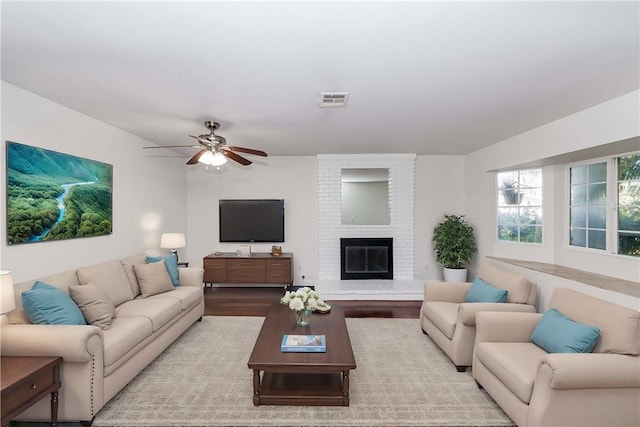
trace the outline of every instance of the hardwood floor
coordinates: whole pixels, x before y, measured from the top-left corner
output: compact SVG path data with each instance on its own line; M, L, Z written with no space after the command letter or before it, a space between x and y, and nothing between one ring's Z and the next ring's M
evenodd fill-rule
M205 315L236 316L264 316L271 305L279 301L285 291L281 287L208 287L204 289L205 309ZM419 318L419 313L422 301L372 300L342 300L338 301L326 301L332 306L338 304L342 306L346 317L375 317L398 318Z

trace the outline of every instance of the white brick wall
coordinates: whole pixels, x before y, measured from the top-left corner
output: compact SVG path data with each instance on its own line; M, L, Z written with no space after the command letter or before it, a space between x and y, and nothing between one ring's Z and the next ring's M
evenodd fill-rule
M393 253L394 279L414 279L414 174L415 154L372 154L368 155L318 155L318 257L319 279L340 279L340 237L392 237L394 241ZM389 168L389 202L391 223L387 225L341 225L341 172L342 168Z

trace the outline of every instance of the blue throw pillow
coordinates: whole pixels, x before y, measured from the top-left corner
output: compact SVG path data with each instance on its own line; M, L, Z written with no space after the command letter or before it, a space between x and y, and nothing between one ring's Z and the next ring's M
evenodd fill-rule
M22 292L21 297L24 312L31 322L35 324L62 325L86 325L85 319L81 311L68 294L57 287L36 281L31 290Z
M173 254L166 256L146 256L146 263L152 263L159 262L163 260L165 261L165 265L166 267L174 287L178 287L180 285L179 280L178 268L177 261L177 257Z
M480 278L476 278L469 290L465 298L465 302L491 302L504 303L507 299L508 291L503 289L496 288Z
M582 324L575 321L564 315L556 309L551 309L542 316L531 337L532 342L550 353L591 353L598 340L600 332L599 328Z

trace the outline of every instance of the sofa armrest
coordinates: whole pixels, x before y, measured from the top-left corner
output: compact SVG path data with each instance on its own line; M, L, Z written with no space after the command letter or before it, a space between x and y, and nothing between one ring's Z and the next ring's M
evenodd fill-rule
M463 302L470 287L471 287L471 283L463 282L429 282L424 284L424 301L436 301L460 303Z
M566 389L628 388L640 388L640 357L616 354L594 353L558 353L545 355L539 367L539 371L549 370L542 378L548 378L550 388L559 390ZM535 383L538 386L537 379Z
M476 314L482 311L503 312L518 312L535 313L536 311L534 306L526 304L510 303L461 303L458 313L458 321L468 326L476 326Z
M180 285L184 286L203 287L203 279L204 269L199 267L180 267L178 269Z
M534 312L530 313L516 312L489 312L481 311L476 314L476 344L480 342L530 342L530 338L542 315Z
M97 351L102 351L102 332L99 327L88 325L45 325L23 324L21 325L4 325L1 330L0 346L2 355L7 356L17 355L24 356L62 356L65 362L89 362ZM98 345L93 344L95 341Z

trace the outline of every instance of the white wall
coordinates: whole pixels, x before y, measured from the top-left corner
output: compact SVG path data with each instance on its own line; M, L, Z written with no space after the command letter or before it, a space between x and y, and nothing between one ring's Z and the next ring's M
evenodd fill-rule
M2 166L0 190L1 233L0 254L0 268L11 271L16 282L37 278L62 271L138 253L159 246L160 234L164 231L186 231L185 159L178 157L166 157L173 152L142 151L142 146L154 144L2 81L2 141L8 140L108 163L113 165L113 234L104 236L6 246L6 149L2 146L0 162Z
M218 200L229 198L285 198L285 242L281 244L283 251L294 253L294 278L297 283L303 274L308 282L318 278L317 161L316 157L269 157L243 169L229 163L218 172L214 167L207 170L200 166L194 166L187 172L188 218L188 239L185 258L196 265L201 265L201 258L215 251L235 251L240 244L220 243L218 232ZM441 267L436 263L431 241L433 228L442 218L444 213L464 214L464 160L462 156L417 156L415 162L415 277L419 279L442 279ZM270 251L271 244L252 244L253 252ZM443 186L443 176L448 177Z
M569 153L589 149L640 135L640 113L639 92L636 91L516 136L465 156L465 189L466 211L469 218L477 227L479 238L479 248L478 259L489 255L553 263L628 280L640 282L640 259L579 251L567 247L564 230L566 226L566 186L564 166L550 164L549 159ZM514 168L521 164L534 163L549 164L543 168L544 216L543 245L516 244L496 241L495 201L496 197L495 170ZM585 287L584 291L593 294L593 287Z
M241 244L219 242L218 199L285 199L285 243L278 243L283 251L293 253L294 279L298 282L303 274L308 278L317 278L317 167L316 158L311 156L299 157L268 157L264 159L258 159L248 155L254 163L246 167L240 166L231 161L218 170L213 167L206 169L200 165L191 166L187 173L187 197L188 225L187 258L194 265L202 265L202 257L217 251L234 252ZM272 244L262 243L251 244L252 252L270 252Z
M417 156L415 164L415 278L430 280L443 280L442 266L436 262L432 242L433 228L444 219L444 214L451 214L462 215L467 212L464 187L465 167L464 156ZM475 223L470 219L470 223L474 228L478 239L478 231Z

